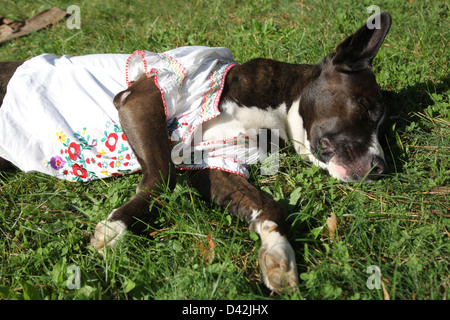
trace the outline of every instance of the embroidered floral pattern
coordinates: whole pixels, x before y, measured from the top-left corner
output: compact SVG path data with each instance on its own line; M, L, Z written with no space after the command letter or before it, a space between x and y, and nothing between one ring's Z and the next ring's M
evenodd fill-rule
M211 113L215 115L218 111L218 105L222 91L223 87L223 82L225 78L224 74L226 74L232 66L236 65L235 61L228 59L219 59L215 68L208 79L210 82L210 86L209 90L205 93L201 107L201 113L200 117L207 117L211 116ZM202 121L207 121L206 119Z
M168 131L169 137L173 134L173 132L181 127L181 124L179 122L177 117L174 117L174 118L168 121L167 122Z
M175 77L175 81L176 81L178 85L179 90L180 92L185 78L186 76L186 71L185 69L180 62L174 59L170 56L168 54L162 53L160 55L161 59L167 63L166 67L174 73Z
M62 147L58 155L54 155L50 159L45 161L44 164L51 167L55 171L55 175L61 176L70 181L87 181L129 173L139 170L139 166L134 155L120 126L109 121L105 125L105 131L99 135L97 130L89 133L85 127L81 132L71 134L60 131L56 133L57 140L61 143Z

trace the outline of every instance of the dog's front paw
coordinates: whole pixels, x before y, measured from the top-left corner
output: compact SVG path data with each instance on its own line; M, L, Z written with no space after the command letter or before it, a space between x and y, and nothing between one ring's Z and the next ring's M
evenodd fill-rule
M289 291L289 290L294 291L297 287L299 283L294 251L284 235L283 236L271 226L264 226L262 232L262 238L263 242L259 254L259 259L262 276L263 281L268 288L278 293Z
M99 251L99 253L102 253L105 246L114 247L118 240L123 236L127 229L124 223L120 221L114 220L112 221L107 219L100 222L97 226L94 234L91 238L90 242L92 247L93 247Z

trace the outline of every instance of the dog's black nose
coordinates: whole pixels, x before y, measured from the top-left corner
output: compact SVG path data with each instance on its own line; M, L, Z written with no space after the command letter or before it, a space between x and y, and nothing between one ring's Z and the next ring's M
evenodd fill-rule
M379 156L375 156L372 158L371 165L371 169L372 167L370 174L371 178L379 179L380 178L382 174L386 173L387 169L387 166L383 158Z

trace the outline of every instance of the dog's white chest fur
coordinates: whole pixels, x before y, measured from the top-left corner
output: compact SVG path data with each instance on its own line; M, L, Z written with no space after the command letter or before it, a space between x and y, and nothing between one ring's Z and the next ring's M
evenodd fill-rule
M255 107L249 107L239 106L236 102L226 101L221 104L221 114L215 118L205 123L203 127L203 136L204 140L210 140L223 139L230 136L235 136L240 133L244 133L249 130L270 129L278 129L281 138L286 139L286 130L285 125L287 110L284 104L275 109L270 108L265 110Z
M231 101L226 101L221 104L221 114L203 125L203 140L217 140L247 132L250 130L271 129L272 131L276 130L276 134L282 139L286 141L292 140L296 151L300 154L309 154L308 142L306 131L303 126L303 121L299 113L299 100L296 100L289 109L284 103L275 108L262 109L255 107L240 106L236 103Z
M253 130L266 129L277 130L281 139L286 140L291 138L303 143L306 139L306 133L302 125L302 120L298 112L298 101L294 103L288 112L286 103L274 108L261 109L257 107L253 107L239 106L236 102L226 101L220 105L222 110L220 115L204 124L203 129L203 136L205 140L214 139L220 139L225 137L227 132L244 132L247 130Z

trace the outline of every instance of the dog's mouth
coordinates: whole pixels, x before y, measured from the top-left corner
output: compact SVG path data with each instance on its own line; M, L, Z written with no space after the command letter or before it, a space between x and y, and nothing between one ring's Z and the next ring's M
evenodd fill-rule
M375 145L370 147L362 154L358 153L355 149L350 147L344 148L336 148L336 144L331 143L329 139L324 137L320 141L320 147L315 150L312 148L312 153L318 165L327 170L330 175L341 181L346 182L372 181L380 179L387 170L387 166L385 162L383 152L380 148L376 148Z
M374 181L380 179L386 171L386 165L383 159L377 155L371 155L362 159L358 159L349 163L342 162L337 155L333 155L328 162L326 168L331 175L341 181L346 182Z
M343 182L358 182L362 180L364 178L357 171L342 163L336 155L333 155L330 160L329 160L327 169L331 176L332 176Z

